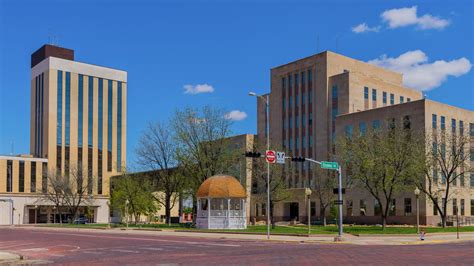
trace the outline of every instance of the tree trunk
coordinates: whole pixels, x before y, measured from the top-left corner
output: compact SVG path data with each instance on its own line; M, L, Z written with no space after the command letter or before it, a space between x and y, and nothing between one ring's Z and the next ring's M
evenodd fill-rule
M171 223L171 216L170 218L171 212L171 195L168 194L170 193L166 193L165 200L165 208L166 222L170 227Z
M382 221L382 230L384 231L386 227L387 222L387 218L385 214L384 216L382 213L381 217Z
M272 229L275 229L275 222L273 216L273 212L274 206L273 201L270 201L270 217L271 225Z
M320 208L320 218L322 222L322 225L325 226L327 225L325 213L326 208Z
M446 226L446 216L443 212L442 214L440 214L442 222L441 220L441 223L443 228L447 227Z

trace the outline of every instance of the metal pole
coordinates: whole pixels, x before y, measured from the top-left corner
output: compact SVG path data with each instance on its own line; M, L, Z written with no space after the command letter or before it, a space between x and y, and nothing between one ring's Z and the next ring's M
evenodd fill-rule
M338 235L339 240L341 240L343 232L343 226L342 219L343 221L342 204L342 173L341 166L339 166L338 171L338 195L339 213L339 219L338 224L339 228Z
M267 239L270 239L270 164L267 160ZM266 112L267 126L266 124L267 130L267 150L270 150L270 139L269 135L270 133L269 112L269 95L267 95L266 100Z
M417 222L417 234L421 233L420 232L419 227L419 195L416 195L416 206L417 212L416 214L417 218L416 216Z
M310 195L308 195L308 208L307 212L308 210L307 216L308 214L308 235L310 235L311 231L311 212L310 214L311 208Z

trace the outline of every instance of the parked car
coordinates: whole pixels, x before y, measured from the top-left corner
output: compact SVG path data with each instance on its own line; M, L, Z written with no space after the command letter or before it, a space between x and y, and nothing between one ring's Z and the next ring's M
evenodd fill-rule
M76 224L86 224L88 223L88 219L85 217L80 217L76 219L75 219L73 223Z

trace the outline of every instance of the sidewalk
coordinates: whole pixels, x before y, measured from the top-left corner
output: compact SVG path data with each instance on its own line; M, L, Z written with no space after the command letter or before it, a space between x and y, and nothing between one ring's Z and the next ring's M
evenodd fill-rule
M198 232L188 231L162 230L158 231L146 230L139 230L133 229L125 230L116 228L100 230L96 229L78 228L32 227L28 227L28 229L39 230L46 230L82 232L90 232L110 234L121 234L134 235L157 236L191 237L213 239L253 240L254 241L269 241L295 243L309 243L332 244L372 245L408 245L429 244L450 243L457 242L474 241L474 232L466 232L460 233L460 239L457 239L456 233L437 233L427 234L424 241L419 240L418 235L368 235L356 236L344 233L342 242L334 242L335 235L290 236L286 235L271 235L270 240L267 240L267 236L263 234L251 234ZM16 227L20 230L26 227Z
M19 261L23 258L22 257L16 254L0 251L0 264L14 263Z

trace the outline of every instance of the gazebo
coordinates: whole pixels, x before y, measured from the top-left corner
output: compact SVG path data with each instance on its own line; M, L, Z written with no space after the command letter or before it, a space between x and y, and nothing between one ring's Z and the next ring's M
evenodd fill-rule
M208 178L200 186L197 193L197 212L196 227L202 229L244 229L247 227L246 214L246 192L244 188L236 178L228 175L217 175Z

